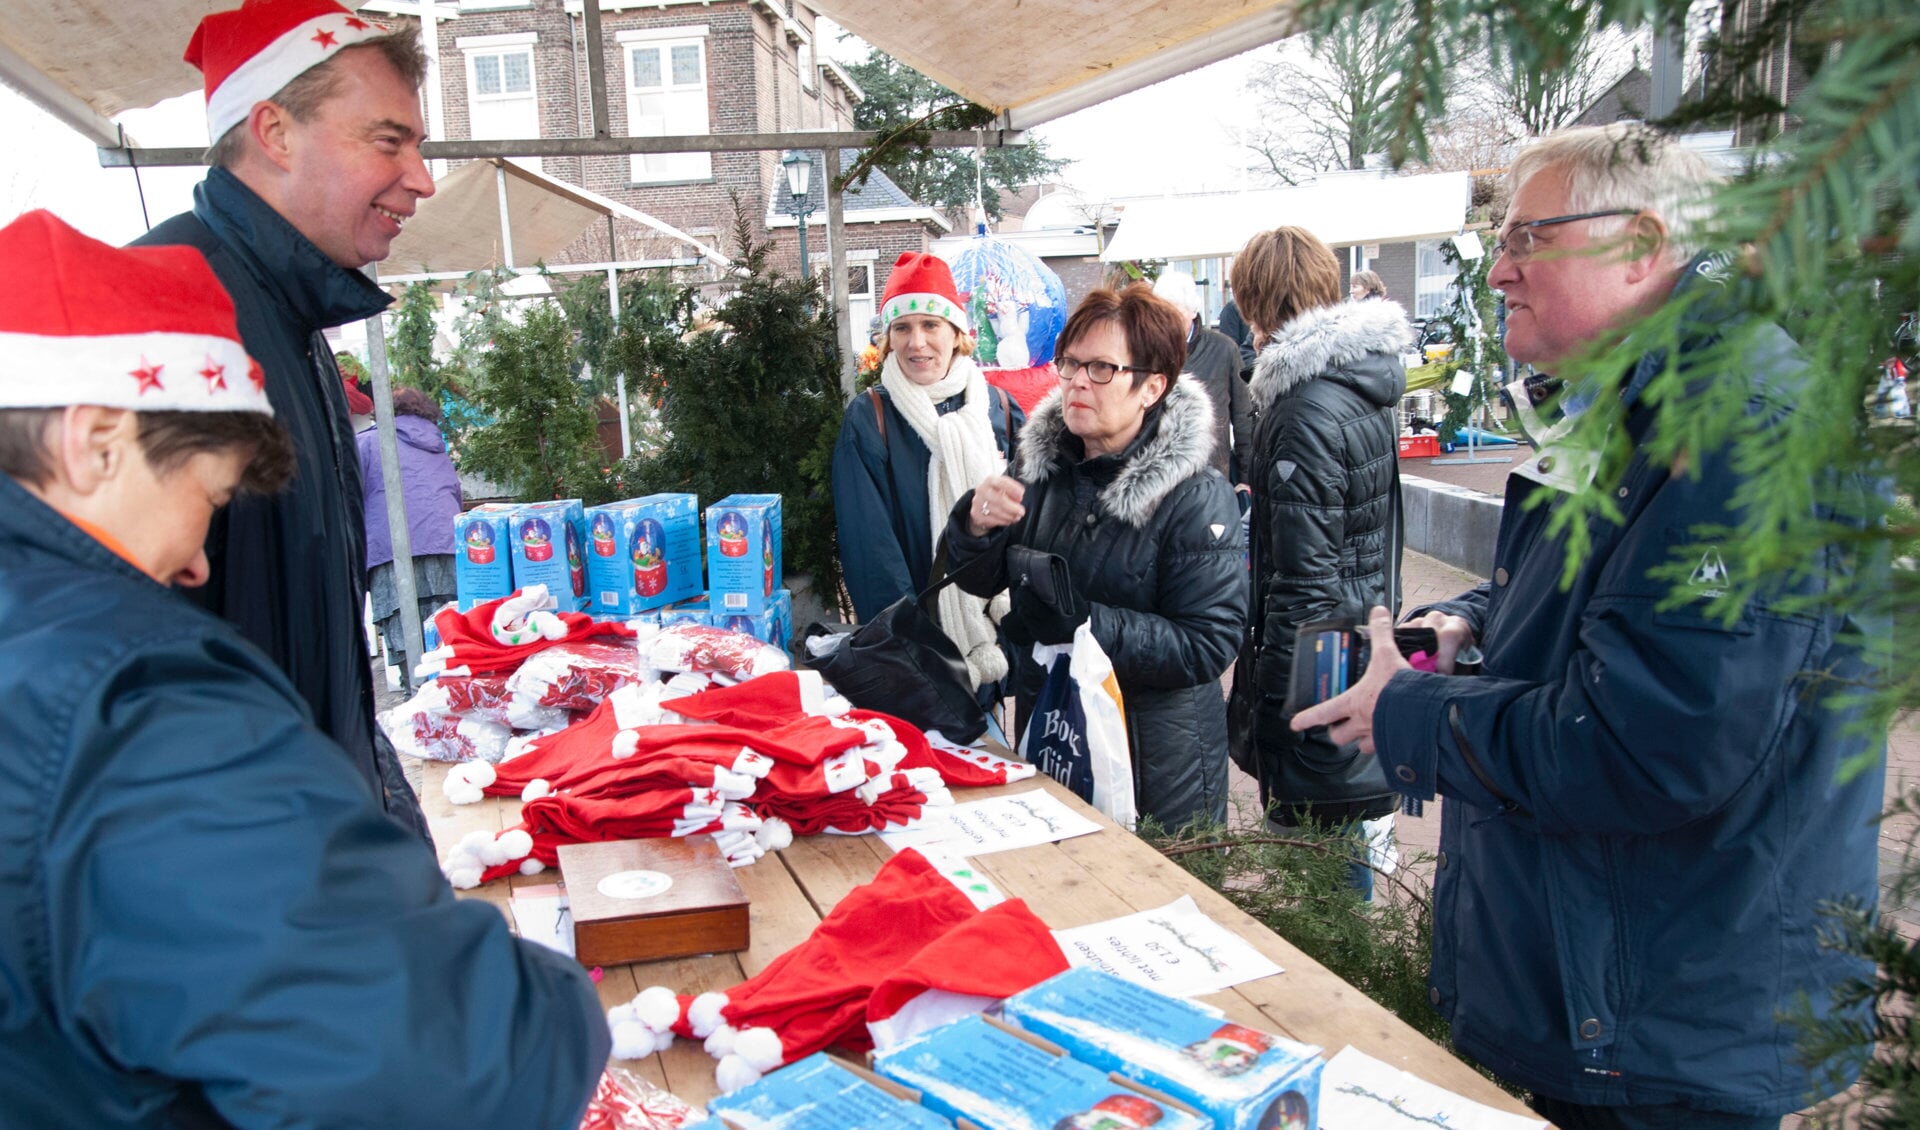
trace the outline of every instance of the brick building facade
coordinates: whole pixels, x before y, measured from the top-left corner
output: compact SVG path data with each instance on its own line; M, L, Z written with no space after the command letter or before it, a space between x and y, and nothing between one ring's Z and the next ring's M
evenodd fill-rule
M812 10L793 0L601 0L601 33L610 131L617 136L852 129L852 108L862 94L843 69L820 56ZM461 16L438 25L444 134L449 140L587 136L592 132L584 17L573 0L460 0ZM544 173L622 202L731 253L736 195L757 240L773 240L776 267L797 274L799 254L792 221L778 222L781 210L792 211L778 151L547 158L537 163ZM878 264L855 274L854 286L885 287L885 273L901 250L921 250L946 227L933 211L908 200L878 173L863 192L845 194L849 264ZM571 263L674 255L663 238L643 225L616 219L610 248L607 229L596 226L560 258ZM813 194L820 206L809 219L810 268L818 275L827 262L825 210L816 154ZM875 199L885 199L885 216L873 217Z

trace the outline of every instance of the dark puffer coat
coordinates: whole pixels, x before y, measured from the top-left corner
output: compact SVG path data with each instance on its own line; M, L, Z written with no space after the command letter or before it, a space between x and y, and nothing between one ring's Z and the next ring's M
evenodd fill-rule
M1323 728L1296 735L1284 708L1298 625L1339 615L1364 616L1377 603L1397 609L1400 533L1392 505L1398 482L1395 405L1405 389L1405 373L1398 355L1414 340L1401 306L1372 300L1312 309L1284 325L1260 356L1251 387L1257 419L1252 470L1254 613L1234 682L1232 714L1234 758L1262 781L1264 797L1290 807L1322 801L1303 810L1324 823L1376 817L1392 811L1397 798L1372 759L1329 741Z
M946 534L953 571L986 553L1001 558L998 567L963 583L982 596L1007 588L1004 555L1012 543L1059 555L1067 561L1075 591L1089 604L1092 633L1109 656L1124 699L1139 813L1173 829L1200 817L1225 819L1227 779L1226 719L1218 680L1230 663L1246 619L1246 584L1237 508L1228 482L1210 467L1213 415L1204 390L1180 380L1147 417L1134 441L1120 453L1086 459L1080 440L1066 429L1057 390L1038 406L1020 435L1014 473L1026 486L1025 515L1018 523L978 539L966 529L972 491L956 503ZM1019 718L1027 717L1046 673L1031 657L1033 638L1014 614L1001 625L1014 645Z

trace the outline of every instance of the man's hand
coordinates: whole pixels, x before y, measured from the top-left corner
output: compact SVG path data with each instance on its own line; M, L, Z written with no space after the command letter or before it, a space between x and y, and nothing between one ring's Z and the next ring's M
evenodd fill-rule
M994 475L985 479L975 488L968 514L968 532L974 537L981 537L991 530L1011 525L1024 516L1024 485L1016 479L1003 475Z
M1407 626L1433 628L1438 636L1438 651L1435 657L1435 669L1442 674L1451 675L1455 673L1456 658L1462 650L1474 644L1474 635L1470 623L1463 618L1431 610L1417 620L1409 621Z
M1341 695L1297 713L1291 721L1291 728L1299 733L1317 726L1327 726L1329 739L1338 744L1355 743L1365 754L1374 755L1373 716L1379 698L1389 680L1400 671L1411 669L1393 641L1393 616L1385 607L1375 607L1371 612L1368 627L1371 642L1368 666L1360 681Z

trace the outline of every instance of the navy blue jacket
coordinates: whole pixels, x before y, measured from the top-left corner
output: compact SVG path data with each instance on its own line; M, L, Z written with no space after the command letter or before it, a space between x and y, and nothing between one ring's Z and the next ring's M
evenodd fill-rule
M933 554L927 475L931 452L892 402L886 389L875 388L885 420L884 440L874 410L873 395L863 392L847 405L833 458L832 481L840 557L845 584L859 619L865 622L903 596L916 594L928 584ZM1018 404L1000 389L987 387L989 419L1001 454L1009 458L1025 418ZM965 397L959 394L936 405L941 415L960 409Z
M1785 605L1875 572L1830 544L1819 572L1761 593L1730 626L1704 612L1724 561L1698 529L1736 522L1743 479L1723 452L1697 452L1679 474L1640 448L1613 493L1624 521L1593 526L1591 548L1564 589L1565 543L1548 532L1569 453L1543 452L1510 478L1492 581L1436 608L1468 619L1486 659L1477 678L1401 672L1374 710L1375 740L1388 777L1414 797L1446 796L1436 884L1431 994L1459 1046L1506 1081L1589 1106L1667 1103L1769 1116L1806 1106L1818 1085L1794 1060L1795 1029L1776 1018L1804 993L1824 1012L1831 985L1866 968L1817 944L1818 904L1850 896L1874 903L1883 762L1843 782L1840 765L1885 744L1852 730L1859 718L1806 678L1825 670L1843 687L1872 676L1859 637L1888 641L1888 626ZM1793 343L1775 326L1763 326L1750 373L1711 373L1706 380L1749 382L1748 412L1760 428L1792 411L1803 370ZM1653 416L1640 394L1666 361L1658 354L1639 359L1624 390L1628 433L1643 440ZM1673 582L1648 575L1683 552L1696 566L1697 599L1663 607ZM1833 481L1834 498L1864 498L1876 483Z
M206 548L212 572L209 584L188 593L190 599L227 620L281 667L308 705L317 724L380 793L389 812L426 838L426 822L385 735L376 732L370 667L362 623L367 562L360 465L337 367L322 330L380 313L392 300L363 275L340 267L231 173L216 167L194 191L194 209L162 223L136 243L191 245L203 254L233 300L243 345L264 370L270 404L294 441L298 470L286 489L272 496L242 496L214 516Z
M573 960L511 937L499 910L483 901L457 901L421 842L384 814L370 785L317 729L285 675L228 626L142 574L2 475L0 481L0 912L0 1127L519 1127L573 1130L606 1059L610 1039L592 984Z

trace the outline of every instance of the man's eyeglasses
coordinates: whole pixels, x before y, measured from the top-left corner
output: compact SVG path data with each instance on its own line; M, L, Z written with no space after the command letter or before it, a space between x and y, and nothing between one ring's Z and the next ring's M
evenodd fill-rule
M1083 368L1091 382L1100 385L1109 384L1119 372L1141 373L1150 371L1140 366L1119 366L1104 360L1083 361L1066 355L1062 355L1056 360L1062 381L1072 381Z
M1540 219L1516 225L1508 230L1492 247L1492 255L1496 259L1505 254L1511 263L1521 263L1531 258L1536 253L1535 232L1540 228L1599 218L1639 215L1639 209L1609 209Z

